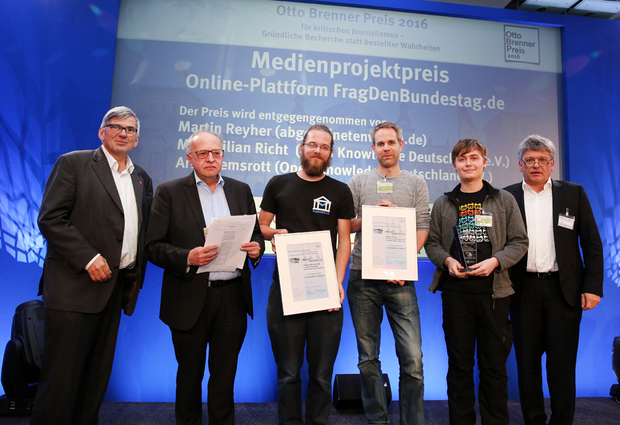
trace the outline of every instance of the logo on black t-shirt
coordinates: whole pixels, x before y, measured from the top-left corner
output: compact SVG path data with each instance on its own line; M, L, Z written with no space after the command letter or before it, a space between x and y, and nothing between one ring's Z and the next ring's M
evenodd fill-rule
M328 199L323 196L320 197L313 200L313 212L315 213L328 214L329 216L331 209L332 203Z

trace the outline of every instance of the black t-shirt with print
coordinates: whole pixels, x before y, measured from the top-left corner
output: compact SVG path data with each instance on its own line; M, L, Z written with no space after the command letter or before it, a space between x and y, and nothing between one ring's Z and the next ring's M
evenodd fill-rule
M483 212L482 206L483 202L487 195L487 189L485 185L480 191L473 193L466 193L459 191L457 198L459 213L457 228L461 241L468 242L476 242L477 254L477 263L492 257L492 249L487 229L486 227L476 226L475 217ZM488 277L470 277L466 279L460 279L447 275L441 286L441 291L449 291L473 293L479 294L492 293L493 272ZM456 244L453 243L450 251L451 256L458 259Z
M261 204L261 209L274 214L276 227L287 229L289 233L329 230L331 234L332 246L335 259L338 230L338 219L351 219L355 217L355 213L352 195L350 189L346 184L327 176L317 181L308 181L301 178L295 173L291 173L283 175L274 176L266 186ZM274 276L277 274L277 264Z

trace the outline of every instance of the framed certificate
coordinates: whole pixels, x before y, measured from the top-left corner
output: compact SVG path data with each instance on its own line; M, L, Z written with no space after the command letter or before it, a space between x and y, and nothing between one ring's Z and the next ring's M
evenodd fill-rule
M341 308L335 264L332 248L330 231L326 231L279 234L275 235L276 254L284 315L290 315L337 308Z
M362 205L362 279L399 280L414 281L418 279L417 246L415 208L394 208L379 206Z

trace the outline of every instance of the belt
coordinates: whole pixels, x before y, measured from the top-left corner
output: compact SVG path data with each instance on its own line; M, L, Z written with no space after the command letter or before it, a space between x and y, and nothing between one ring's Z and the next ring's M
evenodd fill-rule
M533 277L535 277L541 279L547 279L558 278L559 276L559 272L555 271L557 272L547 272L543 273L537 272L526 272L526 275Z
M229 280L221 280L209 281L208 283L208 287L212 288L217 287L222 287L236 282L241 278L239 277Z

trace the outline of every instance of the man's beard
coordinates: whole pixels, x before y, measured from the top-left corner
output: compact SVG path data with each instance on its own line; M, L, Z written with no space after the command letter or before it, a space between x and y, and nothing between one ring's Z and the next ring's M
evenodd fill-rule
M331 164L331 155L327 160L323 160L322 157L312 156L307 156L302 153L301 158L301 163L302 167L307 175L311 177L318 177L322 176L324 172L328 169ZM313 158L317 158L322 161L319 163L312 163L311 160Z

